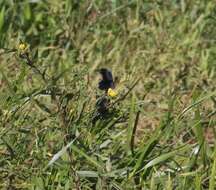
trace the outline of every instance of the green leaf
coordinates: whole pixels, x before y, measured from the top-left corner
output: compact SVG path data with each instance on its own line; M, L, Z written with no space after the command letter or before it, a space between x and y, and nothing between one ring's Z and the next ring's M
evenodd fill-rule
M31 11L30 4L28 3L26 3L24 7L24 16L26 20L30 20L31 18Z
M58 152L55 154L49 162L47 166L47 167L51 165L56 161L64 154L65 154L68 148L73 144L76 139L76 138L73 140L65 146Z
M213 164L212 165L211 174L209 184L209 190L214 190L215 188L215 184L216 170L216 147L213 155L215 156L213 156L214 160Z
M202 123L201 112L200 114L199 106L197 106L196 108L195 106L195 111L194 126L193 124L192 129L196 137L197 141L199 144L201 156L202 160L204 165L206 165L207 161L206 151L206 147L205 143L204 134ZM197 93L194 93L194 95L193 99L196 100L196 98L199 96L195 94Z
M93 158L92 158L89 156L83 151L76 146L74 145L71 146L71 147L73 151L74 151L80 155L84 157L91 163L96 167L102 169L103 169L103 167L98 161Z
M97 172L93 171L77 171L77 174L81 177L89 177L92 178L90 177L94 178L99 177L99 174Z
M0 14L0 33L2 31L4 24L4 19L5 11L5 7L2 7Z
M211 98L211 97L216 95L216 92L212 92L203 97L197 100L189 106L184 109L178 116L177 118L180 119L184 116L183 115L189 111L196 106L199 105L204 101L210 98Z
M149 168L164 162L170 158L176 156L177 153L183 152L189 149L190 148L192 147L188 146L184 146L182 147L181 147L175 150L168 153L163 154L147 163L142 169L137 172L138 173Z
M32 181L32 185L33 183L35 185L34 189L37 190L44 189L44 182L42 177L33 177Z
M140 152L141 152L140 156L139 156L135 166L132 172L129 177L130 178L135 174L137 170L143 166L144 162L143 162L146 157L150 154L156 145L158 141L160 133L160 132L157 131L147 143L143 148L141 148Z

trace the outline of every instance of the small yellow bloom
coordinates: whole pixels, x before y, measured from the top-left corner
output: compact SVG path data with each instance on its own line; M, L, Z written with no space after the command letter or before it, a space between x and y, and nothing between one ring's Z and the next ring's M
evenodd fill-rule
M117 96L117 92L112 89L113 88L109 88L107 92L107 95L111 97L116 97Z
M20 43L18 47L18 48L20 51L25 52L26 51L28 47L27 48L27 44L23 43Z

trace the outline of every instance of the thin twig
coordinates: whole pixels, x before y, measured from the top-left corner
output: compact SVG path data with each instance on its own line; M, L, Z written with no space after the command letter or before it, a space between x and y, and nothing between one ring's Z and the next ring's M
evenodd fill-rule
M132 135L130 145L132 154L134 155L134 145L135 141L134 143L135 137L135 136L137 129L139 119L141 111L139 110L136 115L136 116L133 129L132 131ZM144 100L146 96L148 93L148 92L144 94L142 98L142 100Z

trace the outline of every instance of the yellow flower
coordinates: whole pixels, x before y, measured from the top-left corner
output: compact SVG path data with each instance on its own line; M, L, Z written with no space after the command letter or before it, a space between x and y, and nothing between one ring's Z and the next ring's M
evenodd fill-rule
M117 96L117 92L112 89L113 88L109 88L107 92L107 95L111 97L116 97Z
M24 43L20 43L18 47L19 50L23 52L27 51L28 46L27 48L27 44Z

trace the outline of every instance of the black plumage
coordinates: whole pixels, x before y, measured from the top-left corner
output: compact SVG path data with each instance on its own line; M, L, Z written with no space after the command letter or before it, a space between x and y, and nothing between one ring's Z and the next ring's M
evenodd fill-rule
M97 99L96 105L95 107L96 109L93 115L92 119L92 123L95 124L97 120L102 119L103 119L108 115L109 111L109 106L110 100L105 94ZM101 74L102 78L99 82L98 87L100 90L104 90L107 94L108 89L110 88L114 89L115 87L114 81L113 79L112 72L109 70L105 68L102 68L97 71Z
M99 71L102 77L102 79L99 83L99 84L98 88L101 90L105 90L106 91L110 88L114 89L115 87L113 79L112 72L109 70L105 68L101 68Z

